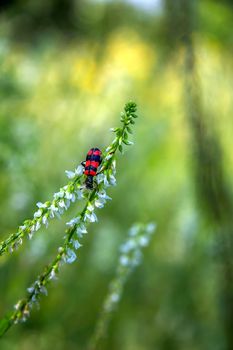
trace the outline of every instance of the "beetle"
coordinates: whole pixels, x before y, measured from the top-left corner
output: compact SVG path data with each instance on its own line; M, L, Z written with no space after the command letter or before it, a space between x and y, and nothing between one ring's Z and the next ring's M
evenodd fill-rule
M88 152L86 157L86 161L84 161L81 163L84 167L84 174L87 176L85 182L86 188L91 189L93 189L93 179L97 174L97 170L100 165L102 161L101 154L102 156L102 152L97 148L91 148Z

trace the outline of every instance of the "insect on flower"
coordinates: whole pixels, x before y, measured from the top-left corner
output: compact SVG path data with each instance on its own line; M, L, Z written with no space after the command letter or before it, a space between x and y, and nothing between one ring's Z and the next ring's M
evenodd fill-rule
M84 174L87 176L85 182L86 188L91 189L93 189L93 177L97 175L97 170L100 165L102 161L101 154L103 153L97 148L91 148L88 152L86 157L86 161L83 161L81 164L85 167Z

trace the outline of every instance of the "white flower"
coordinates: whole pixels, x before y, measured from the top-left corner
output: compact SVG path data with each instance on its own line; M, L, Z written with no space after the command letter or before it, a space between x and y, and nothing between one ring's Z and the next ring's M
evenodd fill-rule
M48 208L50 212L50 217L53 218L54 218L54 214L56 214L57 216L58 210L58 209L53 202L49 208Z
M73 179L75 176L76 175L75 172L66 170L65 172L67 176L69 179Z
M108 152L111 150L111 146L108 146L105 151Z
M78 237L82 237L84 233L85 235L87 232L87 230L84 224L82 223L81 223L77 226L76 230L76 234L77 232Z
M125 266L129 265L129 258L125 255L121 255L120 258L120 264L123 266Z
M80 248L82 246L77 239L72 239L71 242L73 246L76 250Z
M52 269L49 275L49 280L53 280L57 279L56 273L54 269Z
M105 203L106 203L105 199L101 198L97 198L99 199L96 199L94 203L97 208L103 208Z
M104 175L104 183L105 187L109 187L111 185L109 183L106 175Z
M94 209L94 205L93 204L89 202L87 208L88 211L92 212Z
M72 201L73 203L75 200L75 194L67 191L65 193L65 198Z
M65 256L64 257L65 262L67 263L71 263L75 261L77 257L76 254L72 249L68 248Z
M32 231L28 233L28 237L30 240L33 236L34 232Z
M37 210L34 214L34 218L38 218L41 217L42 213L43 213L42 209Z
M113 186L117 185L116 184L116 179L114 175L112 173L109 177L109 183Z
M98 192L98 197L102 199L111 200L112 198L108 196L104 190L100 191L102 192Z
M112 303L117 303L119 301L120 297L121 296L117 293L113 293L110 295L110 299Z
M61 208L63 208L67 209L67 207L65 203L64 199L63 199L59 201L58 204Z
M97 183L99 184L104 181L104 179L105 175L102 173L101 173L97 175L96 178Z
M138 234L139 230L140 229L138 225L135 225L131 227L129 231L129 236L136 236Z
M109 154L105 157L105 160L110 160L108 159L112 158L113 155L111 153Z
M28 288L27 289L28 293L30 293L30 294L35 292L35 288L36 287L32 286Z
M48 293L47 288L43 285L42 284L39 288L39 292L42 294L46 295L47 297Z
M80 218L78 217L71 219L70 221L65 224L72 227L79 222Z
M146 226L146 231L149 233L153 233L156 228L156 224L152 222L150 223Z
M131 265L134 266L138 266L140 263L142 259L142 252L141 254L140 250L136 250L134 253L134 255L132 259L131 260Z
M21 301L18 301L17 304L14 305L14 307L16 310L20 310L19 309L21 305Z
M46 227L47 229L48 225L48 216L46 215L45 214L42 218L42 222Z
M96 214L94 212L88 213L90 212L86 212L84 218L85 222L86 221L92 222L90 223L97 222L98 220Z
M111 166L114 176L116 172L116 160L113 160Z
M39 202L36 204L38 208L47 208L47 204L45 203Z
M38 231L40 229L41 225L41 224L38 220L35 225L35 231Z
M55 200L60 199L58 198L63 198L65 193L63 189L62 189L58 192L53 194L55 195L53 196Z
M77 199L80 200L78 199L84 198L84 196L83 189L85 188L80 188L75 191L77 195Z
M78 175L82 175L83 173L83 167L84 166L80 165L75 169L75 174Z
M148 236L144 235L139 238L139 242L140 246L142 246L143 247L148 245L149 244L149 240L150 240Z
M136 244L135 240L131 239L127 240L122 246L121 244L120 251L122 253L127 253L136 247L137 244Z
M19 245L22 245L23 241L21 237L17 240L17 244Z

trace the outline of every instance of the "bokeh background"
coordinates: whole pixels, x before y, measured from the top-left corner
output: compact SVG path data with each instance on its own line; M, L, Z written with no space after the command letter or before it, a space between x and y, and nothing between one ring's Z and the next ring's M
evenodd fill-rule
M115 272L119 245L124 241L128 228L135 222L156 221L158 228L150 246L144 250L144 261L127 282L118 310L113 316L106 338L101 343L98 349L127 350L226 350L233 350L233 264L232 260L233 214L232 208L233 136L232 112L233 108L233 50L233 9L231 1L203 0L135 0L127 1L61 0L35 1L6 0L0 2L0 210L1 240L14 232L24 219L32 217L36 202L50 199L55 192L68 181L63 170L73 170L84 157L88 149L94 146L105 148L113 138L108 128L119 125L119 114L127 100L137 101L139 117L134 128L134 147L128 147L123 156L118 156L117 173L118 186L108 191L113 199L103 210L98 212L99 222L91 226L88 235L83 238L78 262L62 269L59 279L49 287L49 296L42 299L40 311L35 310L27 323L12 328L0 342L0 348L4 350L41 350L86 349L94 330L109 283ZM2 317L25 292L45 265L52 259L63 239L65 222L75 214L80 206L74 205L61 220L52 222L47 230L39 231L31 241L27 240L17 253L0 258L0 312Z

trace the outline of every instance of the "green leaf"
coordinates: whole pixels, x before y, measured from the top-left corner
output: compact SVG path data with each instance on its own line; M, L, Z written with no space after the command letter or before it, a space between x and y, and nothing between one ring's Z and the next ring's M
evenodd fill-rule
M7 315L1 320L0 321L0 337L2 337L10 327L12 325L13 321L11 318L11 314L10 313L8 317Z
M123 142L124 143L127 145L133 145L133 142L132 142L128 140L124 139Z
M119 150L122 154L123 148L121 144L120 143L119 148Z
M130 134L134 134L133 133L132 129L128 126L127 125L127 130Z

